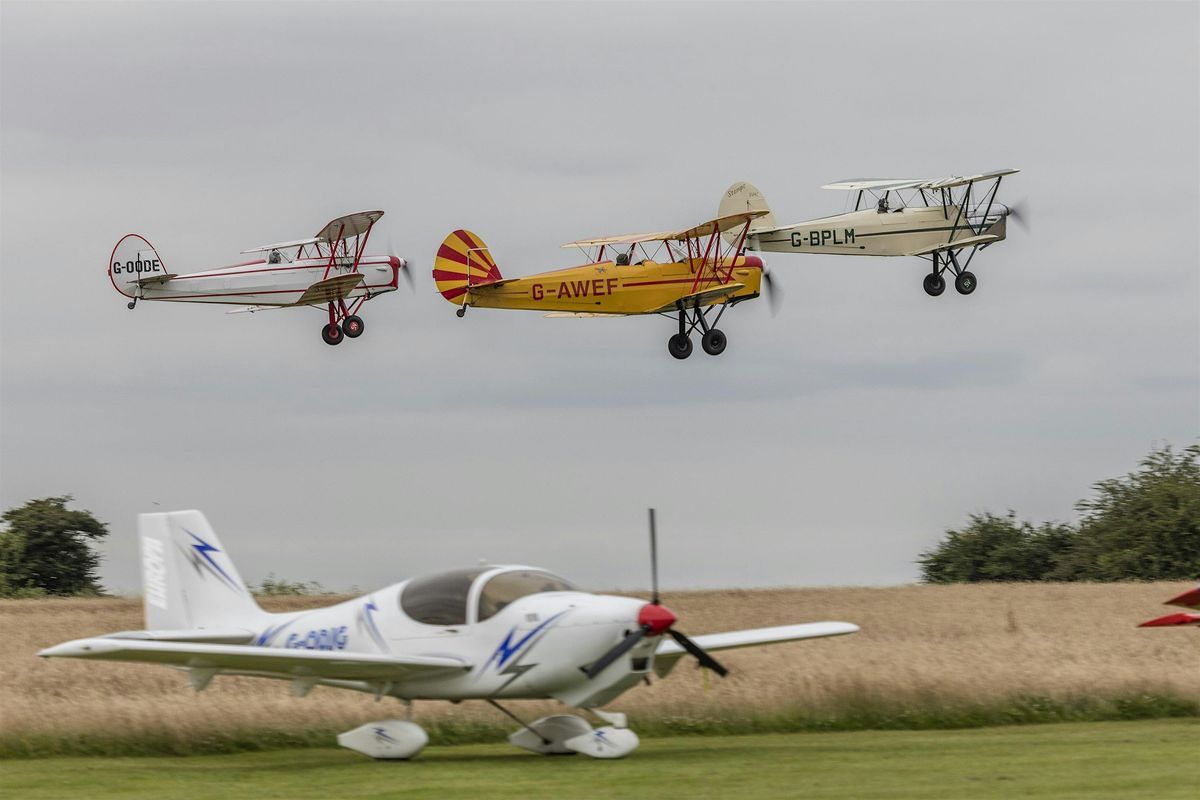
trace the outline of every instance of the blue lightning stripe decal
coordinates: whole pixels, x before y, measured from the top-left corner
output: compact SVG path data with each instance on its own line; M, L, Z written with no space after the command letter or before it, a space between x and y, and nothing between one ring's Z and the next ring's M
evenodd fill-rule
M375 602L373 596L368 596L367 600L358 611L356 621L360 629L365 628L368 634L382 652L390 652L386 639L383 636L372 613L379 611L379 607Z
M276 626L268 626L252 643L256 646L270 646L275 638L285 629L295 621L294 619L282 623Z
M563 611L548 618L514 644L513 637L517 630L515 626L511 629L484 666L483 672L495 661L497 669L502 669L508 661L520 651L526 644L531 642L535 636L555 620L567 612Z
M220 553L220 550L185 528L182 529L197 542L191 545L192 549L201 557L208 566L212 570L232 588L240 590L237 582L227 574L213 558L211 553Z

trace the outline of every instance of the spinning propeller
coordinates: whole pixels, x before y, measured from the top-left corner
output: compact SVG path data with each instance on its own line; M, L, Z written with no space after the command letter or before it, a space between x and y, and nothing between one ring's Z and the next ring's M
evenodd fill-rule
M639 611L638 627L586 669L588 679L594 678L635 646L647 636L669 635L686 651L697 659L701 667L709 669L724 677L729 671L687 636L673 627L677 619L674 613L661 604L658 586L656 522L654 509L649 509L652 600Z
M1025 198L1017 203L1006 207L1006 216L1012 219L1024 232L1029 232L1030 228L1030 214L1028 202Z
M406 259L399 256L394 246L391 236L388 236L388 256L396 258L401 262L400 271L406 280L410 291L415 291L415 281Z
M764 264L762 274L762 279L765 297L772 317L776 316L782 304L783 296L782 289L775 285L773 277L771 272L764 259Z

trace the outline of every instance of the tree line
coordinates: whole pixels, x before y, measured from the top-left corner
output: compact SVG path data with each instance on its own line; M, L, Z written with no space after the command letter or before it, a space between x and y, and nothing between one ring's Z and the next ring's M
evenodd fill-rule
M1152 450L1132 473L1093 484L1093 495L1075 504L1081 518L1075 523L1043 522L1039 524L1019 520L1013 510L1004 515L987 512L970 516L968 524L959 530L947 530L941 542L918 557L922 580L928 584L997 581L1120 581L1200 579L1200 446L1194 445L1177 451L1168 446Z

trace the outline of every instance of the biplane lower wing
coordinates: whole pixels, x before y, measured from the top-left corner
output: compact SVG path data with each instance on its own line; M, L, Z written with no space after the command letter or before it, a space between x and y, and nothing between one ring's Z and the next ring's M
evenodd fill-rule
M962 248L980 245L999 240L999 236L992 234L983 234L936 245L907 253L907 255L919 256L931 254L947 250L957 250Z
M672 302L651 310L645 313L660 313L677 311L682 307L686 308L701 304L707 304L733 295L745 288L743 283L728 283L683 296Z
M545 318L612 318L628 316L624 313L576 312L551 312L544 315Z
M322 304L346 298L365 279L361 273L350 273L329 278L310 285L294 305L305 305Z

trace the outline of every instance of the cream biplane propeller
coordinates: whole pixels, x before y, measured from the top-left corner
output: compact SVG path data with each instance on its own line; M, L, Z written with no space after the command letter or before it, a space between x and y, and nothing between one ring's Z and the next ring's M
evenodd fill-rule
M995 202L1001 179L1020 170L1002 169L977 174L932 180L856 179L829 184L821 188L855 192L855 207L851 212L788 225L779 225L761 192L745 180L734 184L727 190L719 205L719 214L762 212L751 224L745 243L745 251L873 256L914 256L930 261L931 268L924 280L924 290L931 296L941 295L946 288L945 271L953 272L956 291L967 296L977 288L977 278L968 268L976 253L1006 238L1006 222L1010 218L1025 226L1022 211Z
M691 333L701 330L701 346L712 356L725 351L727 338L716 326L727 308L759 296L764 275L759 257L738 254L751 223L768 212L755 210L732 213L680 230L585 239L562 246L581 249L588 261L581 265L520 278L504 279L484 240L468 230L457 230L447 236L437 253L433 274L439 292L464 316L468 307L517 309L543 311L549 317L609 317L656 314L677 320L678 330L667 342L670 354L680 360L692 355Z
M685 655L723 676L727 671L711 652L850 634L859 628L847 622L814 622L687 636L675 629L676 615L662 604L657 587L657 543L651 511L652 600L584 592L556 574L531 566L479 565L410 579L354 599L307 611L268 613L258 606L206 518L198 511L141 514L138 519L146 629L66 642L40 651L39 656L160 664L183 670L198 692L219 675L253 676L289 682L293 695L304 696L317 685L399 699L405 706L405 718L371 722L337 737L340 744L376 758L412 758L426 745L427 735L411 718L413 700L484 700L522 726L508 738L513 745L542 754L580 753L597 758L617 758L632 752L639 743L624 714L601 708L656 675L664 679ZM558 714L525 723L499 701L550 698L602 721L597 729L578 714Z
M328 321L322 328L322 339L331 346L341 343L345 337L358 338L366 328L358 312L367 300L397 289L400 272L412 283L406 260L394 254L368 256L364 253L372 228L385 212L374 210L345 215L328 223L314 237L253 248L242 253L256 256L251 260L215 269L185 274L169 273L156 249L140 234L128 234L118 241L110 257L108 271L113 287L128 299L131 311L139 301L159 301L224 304L246 306L227 313L250 312L276 308L313 307L327 311Z

